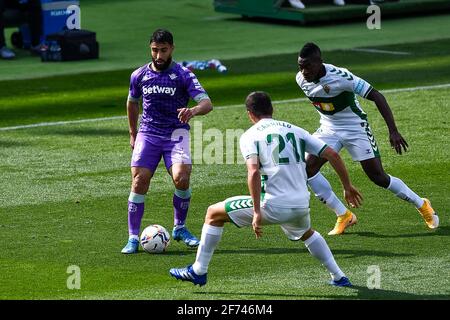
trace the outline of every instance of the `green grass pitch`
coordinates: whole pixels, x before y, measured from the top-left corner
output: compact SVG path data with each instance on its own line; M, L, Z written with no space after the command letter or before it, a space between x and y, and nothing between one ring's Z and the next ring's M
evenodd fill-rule
M410 44L398 39L375 49L410 53L405 56L353 51L349 42L341 46L335 42L324 54L326 61L348 68L385 92L394 114L400 131L410 145L410 150L400 157L390 149L386 126L373 103L361 101L380 148L385 171L404 180L419 195L428 197L439 214L442 225L435 231L428 230L414 207L372 184L346 152L341 153L353 180L364 196L363 206L355 211L360 222L341 237L326 236L335 223L335 215L312 196L311 203L311 225L325 237L339 264L354 284L353 288L335 288L327 285L328 273L308 252L302 243L288 241L278 226L265 226L263 238L256 240L250 228L242 229L228 224L210 265L207 285L201 288L172 279L167 271L173 267L182 267L194 261L196 251L172 241L165 254L152 255L142 252L128 257L119 253L127 238L127 200L130 184L128 139L125 104L131 67L115 62L110 71L94 70L90 73L71 74L35 79L0 80L0 299L152 299L226 300L373 299L449 299L450 259L450 228L448 214L450 203L450 152L448 148L450 85L450 40L437 34L429 41L403 31ZM264 49L261 58L253 51L250 56L233 57L229 51L223 59L230 71L226 76L210 71L196 72L217 108L207 116L192 119L203 126L203 132L214 127L224 135L231 129L247 129L250 125L243 107L243 99L251 90L266 90L276 101L303 98L294 81L296 70L296 48L276 53L276 48ZM199 236L207 206L233 195L247 194L245 165L240 164L194 164L192 179L193 194L188 222L190 229ZM142 227L155 222L171 229L173 185L161 165L151 183ZM312 132L317 128L319 118L313 107L304 100L275 103L275 117L299 125ZM81 120L121 116L114 119L5 130L9 127L48 122ZM77 265L81 272L81 289L67 289L68 266ZM370 266L378 266L381 273L379 289L368 289ZM327 165L323 171L339 196L342 192L336 175ZM226 20L223 25L233 21L242 29L251 29L247 22ZM281 29L287 28L286 42L293 26L276 26ZM319 29L309 31L321 38L325 34ZM258 33L271 26L258 25ZM429 87L402 91L397 88ZM103 1L92 1L92 6L100 6ZM400 19L386 24L401 25ZM438 16L423 19L445 20ZM0 68L13 68L0 63Z

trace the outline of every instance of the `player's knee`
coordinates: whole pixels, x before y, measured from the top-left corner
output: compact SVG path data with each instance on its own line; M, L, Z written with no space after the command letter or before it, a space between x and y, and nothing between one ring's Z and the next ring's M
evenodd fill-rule
M175 187L180 190L186 190L189 188L189 184L190 180L189 174L179 174L173 178Z
M222 220L221 215L216 205L212 205L208 207L207 212L205 218L205 224L213 225L217 225L218 224L223 223L223 218Z
M149 177L148 177L144 175L138 174L133 177L132 186L133 191L139 194L145 194L148 190L150 180Z
M213 205L212 205L208 207L207 212L205 218L205 223L208 224L210 223L208 222L213 222L215 218L215 210Z

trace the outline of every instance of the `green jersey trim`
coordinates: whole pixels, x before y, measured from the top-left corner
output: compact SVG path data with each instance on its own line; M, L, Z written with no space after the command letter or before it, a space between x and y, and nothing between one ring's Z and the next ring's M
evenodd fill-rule
M305 156L306 144L305 140L301 139L300 140L300 148L301 158L302 162L306 163L305 159Z
M328 146L329 145L325 144L318 153L318 155L320 158L322 153Z
M374 153L375 158L380 158L381 156L379 150L379 148L374 137L370 127L368 123L365 123L364 126L368 139L371 145L372 149Z
M262 202L264 200L266 192L266 184L268 180L268 175L261 175L261 192L260 201Z
M374 87L370 86L363 97L363 98L367 98L367 97L369 94L373 89L373 88Z
M243 197L236 198L230 201L226 201L225 204L225 210L228 214L229 213L236 210L243 209L252 208L253 206L253 202L250 196L241 196Z
M344 71L340 69L332 67L329 71L330 72L339 75L344 78L350 81L353 80L353 76L351 74Z
M359 108L355 105L350 107L353 112L359 117L363 120L366 121L367 121L368 117L367 119L367 114L365 113Z

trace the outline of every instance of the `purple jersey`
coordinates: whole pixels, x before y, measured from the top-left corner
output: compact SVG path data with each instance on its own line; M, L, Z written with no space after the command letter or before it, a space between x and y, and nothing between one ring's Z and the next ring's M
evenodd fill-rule
M182 128L189 129L189 125L179 121L177 109L187 107L190 97L197 102L204 99L209 99L208 95L199 82L194 74L188 69L177 63L173 62L169 68L160 72L153 71L148 63L133 72L131 76L128 100L133 101L138 101L142 97L143 112L140 124L139 132L148 133L158 135L170 136L175 129Z

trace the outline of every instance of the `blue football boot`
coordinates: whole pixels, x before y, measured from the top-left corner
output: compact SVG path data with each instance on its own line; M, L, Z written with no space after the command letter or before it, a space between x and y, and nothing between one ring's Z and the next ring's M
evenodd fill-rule
M193 248L198 247L199 243L200 243L199 239L198 239L188 231L186 227L176 229L175 227L172 232L172 236L174 240L178 241L182 240L187 246Z
M180 269L174 268L170 269L170 274L178 280L187 281L191 282L195 285L203 286L206 284L207 280L207 274L201 275L197 275L194 271L191 264L185 268L178 268Z
M337 280L332 280L328 283L331 285L339 287L351 287L352 285L348 278L344 276Z
M126 254L131 254L136 253L138 252L139 242L137 239L129 239L126 245L122 250L121 253Z

